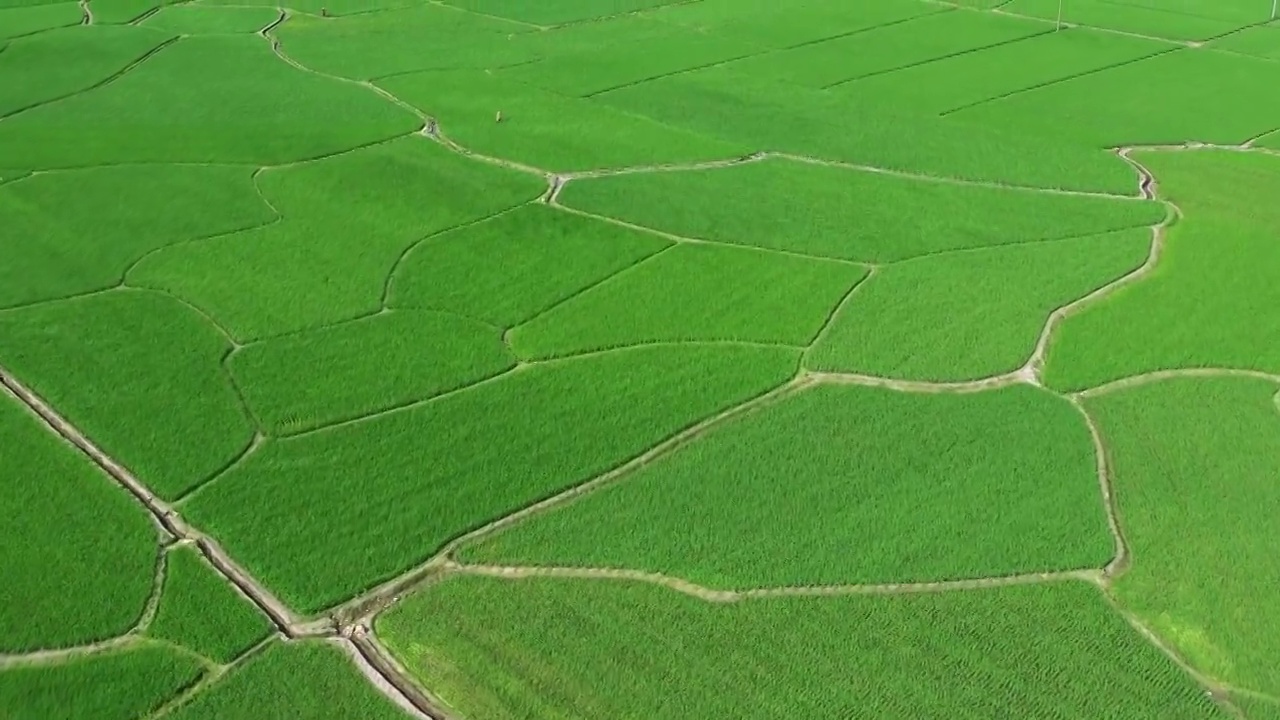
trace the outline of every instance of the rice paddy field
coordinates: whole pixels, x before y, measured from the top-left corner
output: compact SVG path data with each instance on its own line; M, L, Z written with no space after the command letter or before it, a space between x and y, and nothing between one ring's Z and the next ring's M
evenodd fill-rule
M1280 21L1268 0L0 0L0 483L0 717L4 720L574 720L796 718L1277 719L1280 715Z

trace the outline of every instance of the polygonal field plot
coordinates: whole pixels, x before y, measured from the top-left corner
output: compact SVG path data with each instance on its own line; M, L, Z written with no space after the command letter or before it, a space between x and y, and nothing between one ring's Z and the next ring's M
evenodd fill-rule
M1075 239L943 253L883 266L842 305L804 360L807 368L916 380L945 381L975 380L1017 370L1030 358L1052 312L1138 269L1148 257L1153 234L1146 228Z
M1060 390L1078 390L1134 375L1176 368L1220 367L1280 372L1280 321L1273 310L1280 305L1280 284L1275 283L1275 268L1280 267L1280 206L1273 200L1280 195L1280 158L1264 154L1223 151L1144 152L1137 155L1160 179L1160 193L1179 205L1184 218L1169 228L1157 266L1140 280L1066 318L1051 338L1045 370L1045 383Z
M1090 74L1086 74L957 112L951 118L969 123L1033 133L1048 138L1103 147L1168 144L1191 142L1238 144L1275 129L1280 115L1280 96L1262 90L1280 83L1280 66L1261 58L1185 48Z
M1280 564L1274 550L1274 519L1280 500L1280 384L1272 380L1222 376L1166 379L1084 399L1086 408L1095 415L1114 462L1114 486L1119 512L1132 553L1134 566L1115 583L1116 598L1174 646L1194 666L1221 682L1274 697L1280 691L1280 670L1274 661L1280 649L1276 636L1257 629L1273 627L1280 619L1276 605L1253 600L1280 584Z
M857 386L826 385L806 390L708 431L694 442L581 499L530 518L462 551L462 560L486 564L626 568L666 574L715 588L939 581L1103 566L1114 554L1098 486L1093 445L1081 416L1066 400L1024 385L972 394L914 394Z
M16 39L0 54L0 117L8 116L88 89L104 82L175 38L173 34L156 30L131 27L86 27L65 28Z
M537 177L470 161L422 137L407 137L325 159L260 173L257 179L263 194L284 217L279 223L200 242L167 247L132 267L126 278L130 283L169 292L190 302L218 321L235 339L246 341L318 328L376 313L384 307L392 272L414 245L428 236L490 217L536 198L546 185ZM226 272L227 268L252 269L244 272Z
M484 221L445 232L410 249L389 281L387 302L390 307L435 310L467 315L501 327L513 327L551 308L668 247L673 243L658 236L532 203Z
M658 346L633 349L531 366L433 401L265 444L182 504L183 515L218 538L226 549L293 607L315 612L348 598L431 557L444 543L479 525L610 470L699 421L769 391L794 376L799 351L772 348ZM317 502L328 505L330 512L314 512Z
M413 674L468 717L502 720L527 717L532 707L541 715L576 719L677 717L723 718L816 717L991 718L1016 707L1031 717L1091 718L1117 716L1139 720L1229 718L1174 664L1114 613L1095 587L1078 583L894 596L778 597L719 604L643 583L539 578L523 580L453 577L432 585L395 607L376 626Z
M413 311L387 312L360 320L244 346L228 356L227 367L245 397L246 403L271 435L289 434L402 406L479 381L509 369L516 363L496 328L458 315Z
M570 207L618 218L682 236L784 250L813 256L859 261L886 262L951 250L1066 238L1155 224L1165 216L1165 209L1155 202L1052 194L926 179L794 161L769 159L716 170L611 176L573 181L560 193L560 202Z
M6 217L7 229L0 241L0 252L8 258L0 267L0 307L19 305L109 288L120 283L131 266L160 248L261 226L278 217L254 188L251 168L220 166L152 166L122 165L42 174L0 187L0 212Z
M842 297L866 274L865 268L852 264L766 252L757 249L699 244L680 244L609 278L515 328L508 335L514 351L525 357L551 357L645 343L691 341L717 341L804 346L814 338Z
M174 498L190 490L222 469L252 443L253 424L219 362L232 349L229 340L196 311L165 295L148 291L121 289L63 301L41 304L0 313L0 362L116 460L147 480L148 486L160 497Z
M175 648L155 643L148 643L122 649L82 655L57 664L22 664L0 669L0 706L22 714L15 716L58 720L73 720L90 717L117 720L147 716L200 679L204 669L199 660Z
M422 122L410 112L385 101L369 90L297 69L281 62L261 36L211 35L184 38L162 49L113 82L10 118L0 125L0 154L7 164L42 169L133 162L164 162L274 164L313 158L414 132ZM327 122L322 119L336 115L344 121Z
M158 533L141 507L79 453L42 427L39 420L4 391L0 391L0 476L4 476L8 495L0 525L0 543L7 549L0 557L0 571L6 580L0 587L0 620L7 629L0 641L0 653L17 653L87 644L121 635L138 623L153 587L156 570Z

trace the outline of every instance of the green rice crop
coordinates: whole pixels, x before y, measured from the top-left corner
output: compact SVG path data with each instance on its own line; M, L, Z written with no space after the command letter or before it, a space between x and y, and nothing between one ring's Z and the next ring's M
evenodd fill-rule
M1134 6L1187 15L1225 20L1242 23L1255 23L1266 20L1270 16L1271 6L1270 0L1127 0L1126 4Z
M930 175L1022 185L1132 194L1137 183L1136 174L1116 156L1070 142L1050 143L1005 124L973 124L916 115L859 100L855 95L819 91L766 81L717 67L671 76L600 95L598 99L616 107L672 125L746 144L761 150L773 150Z
M574 719L679 717L700 718L993 718L1017 708L1017 716L1086 719L1109 717L1156 720L1228 717L1170 661L1116 616L1094 587L1076 582L933 594L769 599L717 604L646 584L552 579L508 580L456 577L432 585L397 605L377 623L380 635L418 677L463 717L491 720L537 717Z
M394 307L437 309L472 316L505 328L521 323L623 269L669 246L669 242L656 236L536 204L526 206L486 221L445 233L418 246L408 253L390 285L390 305Z
M133 720L147 715L197 680L202 673L201 664L187 654L156 644L143 643L125 649L83 656L63 663L44 665L23 665L0 670L0 707L4 708L6 720Z
M836 370L907 379L941 381L974 380L1012 371L1028 360L1051 312L1140 267L1148 256L1152 233L1146 228L1056 242L1019 245L935 255L885 266L839 310L827 331L805 360L806 367L821 370Z
M664 32L646 35L636 39L620 36L617 41L608 45L552 53L541 61L511 68L501 73L503 77L536 85L565 95L584 97L638 84L651 79L677 75L692 68L722 63L760 52L762 48L756 43L707 31L698 31L668 26Z
M182 5L163 8L140 23L141 27L149 27L187 35L258 32L276 21L280 15L280 11L267 7L222 7L198 5Z
M1264 0L1252 0L1202 3L1195 13L1170 9L1168 0L1158 0L1145 8L1141 2L1114 2L1107 0L1036 0L1014 0L1002 8L1006 12L1030 16L1056 22L1061 7L1063 22L1178 40L1206 40L1232 31L1247 23L1265 20L1270 7L1263 7ZM1233 6L1251 5L1257 10L1256 14L1238 15L1233 21L1228 14L1217 17L1207 10L1214 7L1228 8Z
M1231 378L1181 378L1153 383L1085 400L1086 406L1096 416L1113 462L1113 483L1121 521L1133 555L1132 568L1115 583L1116 597L1201 671L1223 682L1273 695L1280 694L1280 637L1270 630L1280 624L1280 606L1259 600L1280 584L1280 561L1275 552L1273 527L1280 496L1280 410L1276 402L1277 385L1260 380Z
M754 56L731 64L729 68L749 75L771 77L809 87L822 88L863 77L871 76L989 47L1001 45L1044 33L1051 29L1038 22L1002 15L972 12L952 11L927 15L892 25L777 52Z
M1273 24L1263 26L1251 27L1223 37L1211 43L1209 47L1221 50L1274 60L1280 60L1280 25Z
M649 14L653 19L696 30L709 29L727 36L747 39L767 47L784 48L825 39L850 35L932 13L944 12L945 8L910 0L879 0L875 2L833 3L826 0L792 0L784 4L771 0L703 0L695 3L674 3Z
M431 72L395 76L378 82L381 87L437 119L444 134L468 149L559 172L611 167L685 163L729 158L749 154L750 148L659 123L585 99L568 97L481 71ZM501 122L496 122L497 113L501 113Z
M1085 423L1068 403L1044 391L1022 386L974 394L916 394L840 384L811 389L713 430L695 442L580 500L532 518L464 551L463 559L497 564L627 568L664 573L714 588L933 581L1103 566L1113 551L1099 495L1093 448Z
M362 678L342 651L332 644L319 640L304 640L290 643L275 642L231 670L229 675L165 717L174 720L223 720L243 718L323 718L327 720L402 720L406 715Z
M78 2L62 2L52 4L4 9L0 10L0 41L55 28L78 25L83 20L83 13Z
M469 160L416 135L320 161L264 172L257 179L263 193L285 218L277 224L203 242L174 246L149 256L128 274L129 283L166 290L184 298L218 319L236 338L245 341L314 328L376 312L382 307L384 286L401 256L423 237L490 216L536 198L546 188L541 178ZM253 268L252 272L226 273L228 267Z
M167 552L164 586L156 616L146 631L148 636L173 642L219 663L228 663L269 634L273 628L269 620L245 597L211 567L194 547L182 545Z
M566 0L542 0L536 3L529 3L522 0L447 0L447 4L470 11L530 23L547 26L595 19L608 16L625 14L671 3L675 0Z
M875 262L887 262L944 251L1071 237L1155 224L1166 212L1158 203L1069 196L915 179L845 168L773 159L715 170L614 176L574 181L565 187L560 198L565 205L619 218L683 236L785 250L826 257Z
M227 366L251 409L270 434L289 434L419 401L483 379L513 367L516 362L495 328L468 318L434 312L398 311L379 315L322 329L245 346L231 355Z
M1280 720L1280 703L1254 696L1242 694L1232 695L1232 702L1244 712L1244 717L1248 720Z
M427 559L445 542L469 530L609 470L698 421L768 391L794 375L798 352L769 348L660 346L634 349L528 367L499 379L404 411L267 444L183 505L185 517L216 536L227 550L292 606L304 612L318 611ZM316 502L331 504L331 512L313 513Z
M155 30L130 27L78 26L54 30L11 41L0 56L0 117L88 89L122 70L172 38L171 34ZM18 158L4 149L5 162L12 164Z
M881 103L888 107L910 109L925 113L941 113L1064 80L1073 76L1097 71L1175 49L1175 45L1152 40L1079 28L1037 35L1022 41L998 45L984 49L865 78L839 86L839 92L856 96L860 101Z
M1170 229L1164 250L1154 273L1067 318L1055 333L1048 351L1045 381L1055 388L1075 390L1142 373L1180 367L1231 367L1280 372L1280 324L1273 309L1280 306L1280 288L1275 281L1276 268L1280 268L1280 246L1274 241L1280 229L1280 158L1260 154L1223 151L1145 152L1134 155L1156 174L1161 194L1182 208L1186 218Z
M8 165L41 169L133 162L164 162L274 164L321 156L411 132L420 126L420 119L366 89L292 68L274 55L269 44L257 36L214 35L186 38L166 48L110 84L10 118L0 125L0 154ZM135 29L156 38L158 32Z
M353 15L372 14L405 8L414 4L415 0L288 0L287 8L293 11L292 18L300 14L320 16L323 11L328 17L337 18ZM280 0L200 0L201 4L211 6L244 6L277 8L281 6Z
M122 635L138 621L152 588L156 562L156 533L141 507L70 445L64 443L7 394L0 396L0 477L5 478L7 496L0 524L0 543L5 549L0 558L0 623L6 630L0 638L0 653L13 653L83 644Z
M38 175L0 187L0 212L6 219L7 230L0 238L0 253L7 258L0 266L0 307L20 305L118 286L127 268L146 254L166 246L265 224L275 217L253 188L250 169L231 167L121 165Z
M1183 49L1086 75L960 111L949 117L972 123L1008 128L1058 140L1107 147L1146 144L1175 144L1192 141L1235 145L1276 127L1280 111L1280 93L1259 92L1259 88L1280 86L1280 65L1258 58L1192 49Z
M509 339L515 351L523 357L547 357L652 342L713 340L804 345L815 337L842 297L867 273L863 267L824 260L800 258L755 249L684 243L620 273L513 329Z
M225 338L201 316L171 298L148 291L121 290L0 313L0 363L47 401L106 452L127 467L162 497L174 498L213 474L246 448L254 434L241 403L218 363L230 348Z
M94 16L95 24L114 25L131 24L153 12L179 0L93 0L92 8Z
M425 70L495 67L534 60L542 56L538 47L513 36L533 32L531 27L495 18L488 18L436 5L420 5L406 8L334 19L293 15L273 33L279 37L286 53L308 68L345 77L368 79Z

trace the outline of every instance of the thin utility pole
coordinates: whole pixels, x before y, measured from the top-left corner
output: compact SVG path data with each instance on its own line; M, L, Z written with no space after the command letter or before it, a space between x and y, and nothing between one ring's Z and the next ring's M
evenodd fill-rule
M1277 16L1280 11L1280 0L1273 0L1273 4L1271 16L1272 21L1276 20Z
M1063 6L1063 0L1059 0L1058 5L1057 21L1056 24L1055 32L1061 30L1062 26ZM1280 0L1273 0L1273 3L1280 3ZM1274 15L1274 9L1273 12Z

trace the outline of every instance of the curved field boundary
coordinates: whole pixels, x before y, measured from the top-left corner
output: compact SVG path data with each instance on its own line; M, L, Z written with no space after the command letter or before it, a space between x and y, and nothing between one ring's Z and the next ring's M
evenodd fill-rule
M785 597L822 597L852 595L892 595L986 589L997 587L1075 580L1101 584L1098 570L1079 570L913 583L857 584L765 587L740 590L725 590L709 588L680 578L658 573L624 569L541 566L506 566L467 564L446 561L441 568L443 572L507 579L542 577L591 580L610 580L643 582L662 586L713 603L726 603L746 600Z

